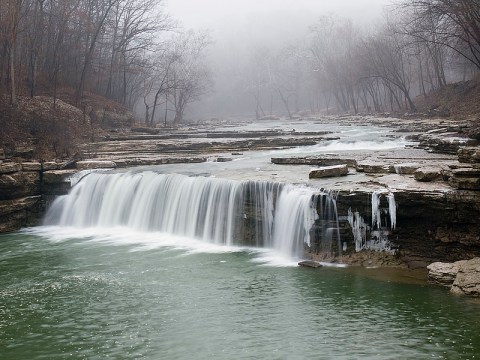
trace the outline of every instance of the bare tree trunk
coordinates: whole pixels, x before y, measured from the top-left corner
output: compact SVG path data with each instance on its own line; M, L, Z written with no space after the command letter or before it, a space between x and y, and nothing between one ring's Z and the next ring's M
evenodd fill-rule
M17 102L16 90L15 75L15 45L13 42L10 47L9 55L10 55L9 63L10 83L10 104L14 106Z

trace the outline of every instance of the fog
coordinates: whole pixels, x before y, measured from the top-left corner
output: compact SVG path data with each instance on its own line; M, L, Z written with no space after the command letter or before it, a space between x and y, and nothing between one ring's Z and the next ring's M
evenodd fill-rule
M214 86L213 91L191 106L187 111L187 118L196 119L205 119L211 117L238 116L252 115L251 97L245 93L244 85L240 78L244 76L245 69L254 49L267 48L274 52L281 47L302 43L311 27L320 17L333 15L350 19L359 26L367 28L380 19L390 0L300 0L292 1L264 0L225 1L219 0L168 0L165 5L166 10L183 28L208 31L212 41L208 55L208 61L213 73ZM281 106L275 101L274 108Z
M276 22L278 14L292 15L292 20L299 20L302 16L305 18L323 15L330 13L335 13L364 22L372 21L381 14L383 7L392 2L388 0L285 0L281 1L275 0L245 0L241 1L235 0L169 0L166 4L169 13L182 22L184 26L196 28L200 27L215 28L223 22L245 20L252 16L260 16L271 22ZM293 22L292 26L299 25Z

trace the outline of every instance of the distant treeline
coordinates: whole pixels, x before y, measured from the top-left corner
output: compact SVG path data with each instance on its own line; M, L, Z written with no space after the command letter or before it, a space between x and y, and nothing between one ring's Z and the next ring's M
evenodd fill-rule
M366 31L354 25L351 21L334 16L323 17L313 26L303 41L287 45L279 50L273 50L267 46L259 46L251 52L244 86L251 95L257 118L270 115L275 105L281 104L285 113L292 117L303 110L317 112L332 109L343 112L416 112L414 96L428 93L445 86L448 81L469 79L480 70L480 0L403 0L388 7L383 24L374 24L371 30Z

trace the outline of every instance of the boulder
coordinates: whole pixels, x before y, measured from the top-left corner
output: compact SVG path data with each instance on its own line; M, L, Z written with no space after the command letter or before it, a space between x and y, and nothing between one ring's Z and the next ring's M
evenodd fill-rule
M442 175L443 169L439 167L421 167L414 172L414 176L415 180L423 182L429 182L442 179L443 177Z
M453 284L457 276L460 266L466 261L456 261L458 262L451 263L435 262L427 266L428 272L428 278L430 282L436 284L449 287Z
M459 268L458 273L453 284L451 288L451 292L455 294L473 296L480 297L480 258L475 258L470 260L463 262Z
M322 167L317 169L314 169L310 171L309 176L310 179L319 178L329 177L346 176L348 173L348 168L346 164L342 164L344 165L338 165Z

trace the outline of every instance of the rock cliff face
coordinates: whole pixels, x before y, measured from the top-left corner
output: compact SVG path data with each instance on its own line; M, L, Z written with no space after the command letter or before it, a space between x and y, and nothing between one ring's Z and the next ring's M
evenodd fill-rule
M38 223L44 212L46 206L52 197L66 193L70 187L69 176L78 170L58 170L66 164L49 162L50 163L28 162L21 163L9 162L5 162L0 165L0 232L7 232L16 230L23 226L34 225Z

